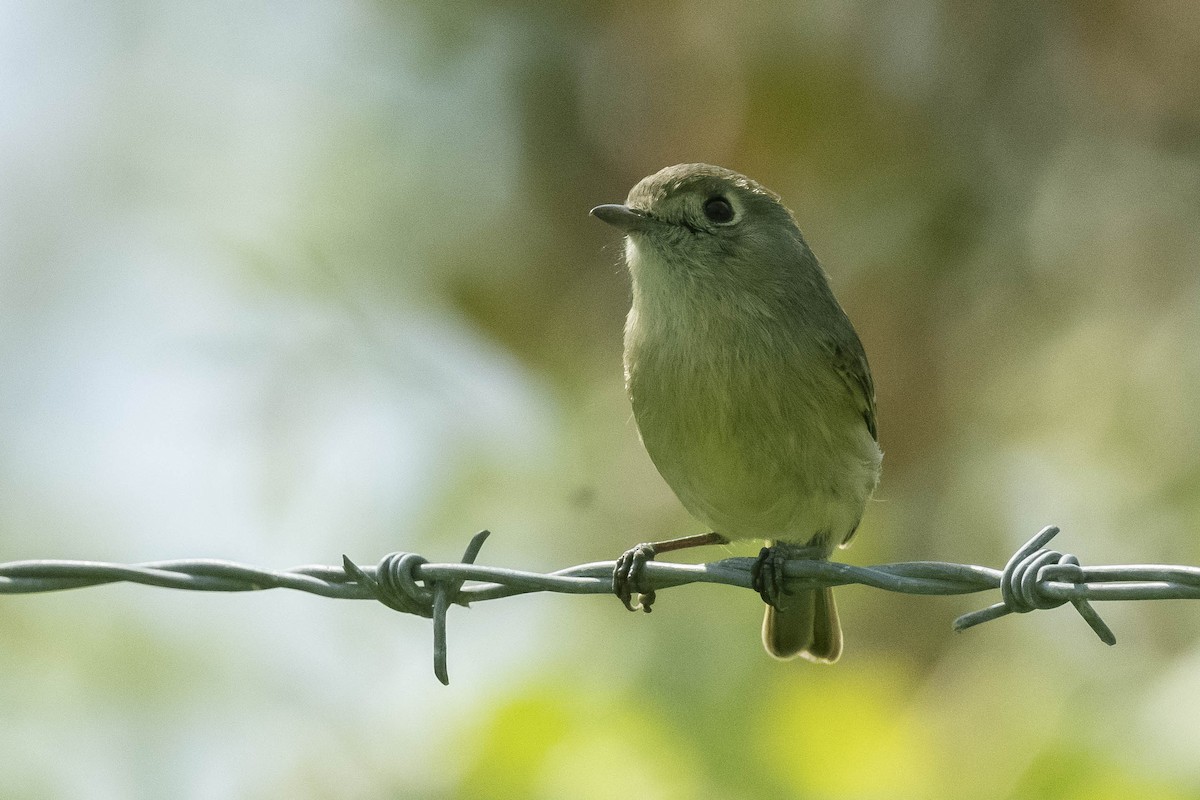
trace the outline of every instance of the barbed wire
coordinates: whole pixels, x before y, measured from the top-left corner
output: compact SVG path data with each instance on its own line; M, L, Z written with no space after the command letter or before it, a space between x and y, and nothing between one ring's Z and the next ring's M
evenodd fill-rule
M285 588L337 599L373 599L395 610L433 619L435 674L443 684L448 684L446 621L448 607L529 593L612 594L614 561L591 562L547 574L474 564L489 531L480 531L471 540L460 562L434 563L415 553L388 553L375 567L360 567L344 555L342 567L313 565L277 571L216 559L167 560L130 565L78 560L31 560L0 563L0 594L21 594L67 590L121 582L195 591L238 592ZM1082 566L1076 557L1044 547L1060 530L1049 525L1018 549L1003 569L935 561L902 562L862 567L822 560L791 559L783 568L791 589L859 584L891 592L920 595L958 595L1000 589L1001 601L958 617L952 627L958 632L1005 615L1072 604L1102 641L1115 645L1116 638L1089 601L1173 599L1200 599L1200 567L1171 565ZM700 565L650 561L639 574L638 592L648 593L691 583L712 583L752 589L752 557L734 557Z

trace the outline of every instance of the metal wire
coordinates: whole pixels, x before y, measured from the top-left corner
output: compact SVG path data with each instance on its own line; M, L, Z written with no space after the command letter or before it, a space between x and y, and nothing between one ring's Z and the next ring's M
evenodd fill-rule
M34 560L0 563L0 595L50 592L121 582L197 591L235 592L285 588L333 598L377 600L392 609L433 619L435 675L447 684L446 618L448 607L528 593L611 594L614 561L592 562L546 574L473 564L489 532L475 534L459 563L433 563L414 553L389 553L375 567L360 567L343 555L343 566L304 566L275 571L214 559L158 561L133 565L71 560ZM1088 601L1171 599L1200 599L1200 567L1167 565L1082 566L1075 557L1044 548L1060 529L1049 525L1021 547L1003 569L934 561L905 562L862 567L821 560L792 560L783 570L793 588L858 584L898 593L928 595L957 595L1000 589L1001 601L986 608L965 614L952 623L956 632L1011 613L1024 613L1071 603L1103 642L1115 645L1116 638ZM648 562L640 575L638 591L649 592L691 583L714 583L750 589L753 558L736 557L698 565Z

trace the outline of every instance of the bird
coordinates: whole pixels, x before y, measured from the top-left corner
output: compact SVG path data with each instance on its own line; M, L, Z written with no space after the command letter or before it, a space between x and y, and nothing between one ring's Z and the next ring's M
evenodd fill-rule
M709 529L710 533L636 545L616 560L613 590L631 611L635 592L648 612L655 596L638 588L645 562L666 551L738 540L765 540L752 569L752 584L767 605L761 635L767 653L782 660L799 656L818 663L836 662L843 651L842 630L830 587L788 589L783 566L792 558L824 559L851 542L880 478L882 455L878 442L874 385L863 345L793 216L776 193L740 173L709 164L678 164L639 180L622 204L598 205L590 214L624 233L624 255L633 290L624 332L625 383L639 435L655 467L687 511Z

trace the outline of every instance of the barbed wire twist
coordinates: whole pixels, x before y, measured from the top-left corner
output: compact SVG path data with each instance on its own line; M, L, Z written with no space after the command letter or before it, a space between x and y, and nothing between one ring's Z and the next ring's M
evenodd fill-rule
M342 567L311 565L276 571L215 559L167 560L130 565L76 560L31 560L0 563L0 594L21 594L67 590L121 582L195 591L237 592L284 588L337 599L373 599L394 610L433 619L435 676L448 685L446 618L449 607L529 593L611 594L614 561L592 562L548 573L475 565L475 561L489 533L483 530L472 538L460 562L434 563L415 553L388 553L375 567L360 567L344 555ZM1070 602L1104 643L1114 645L1117 638L1092 607L1089 601L1172 599L1200 599L1200 567L1171 565L1082 566L1076 557L1044 548L1060 529L1049 525L1018 549L1002 570L976 565L929 561L902 562L863 567L822 560L791 560L783 568L792 588L859 584L891 592L920 595L959 595L1001 589L1001 602L956 618L952 626L957 632L1008 614L1050 609ZM641 575L639 591L650 592L692 583L713 583L751 589L753 557L732 557L703 565L648 561Z

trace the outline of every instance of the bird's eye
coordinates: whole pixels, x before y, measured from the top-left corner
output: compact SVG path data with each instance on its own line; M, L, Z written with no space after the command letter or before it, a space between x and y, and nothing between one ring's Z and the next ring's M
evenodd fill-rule
M734 218L734 209L728 200L722 196L715 196L706 200L703 206L703 211L706 218L712 222L719 224L723 224L731 222Z

